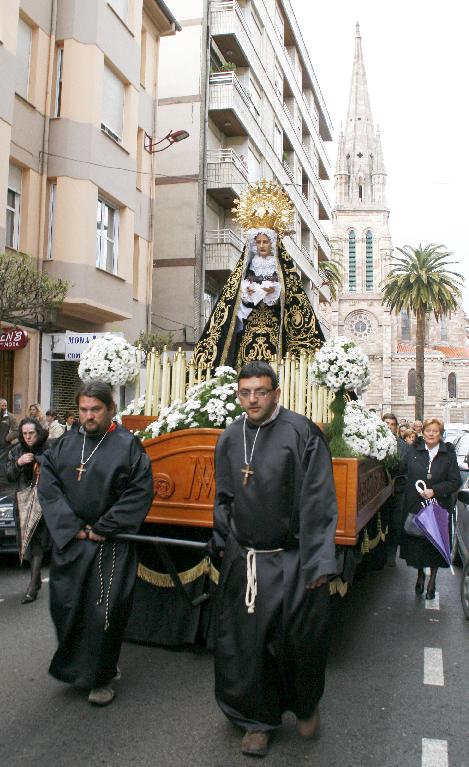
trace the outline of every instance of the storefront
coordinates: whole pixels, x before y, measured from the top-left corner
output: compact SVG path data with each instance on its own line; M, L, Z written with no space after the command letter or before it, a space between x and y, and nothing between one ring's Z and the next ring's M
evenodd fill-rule
M37 376L39 341L39 333L32 329L27 329L22 327L2 326L0 330L0 396L7 400L9 410L17 417L25 416L29 403L37 401Z

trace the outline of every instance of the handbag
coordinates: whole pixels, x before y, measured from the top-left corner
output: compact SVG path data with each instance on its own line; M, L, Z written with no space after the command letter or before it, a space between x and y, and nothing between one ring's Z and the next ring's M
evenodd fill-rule
M413 537L424 538L426 537L420 528L416 525L414 520L415 516L412 512L408 512L405 519L404 524L404 532L408 535Z
M19 551L20 563L22 564L26 550L30 543L39 522L42 516L42 510L37 496L38 471L35 471L31 486L19 491L16 493L19 522L20 534L20 544Z

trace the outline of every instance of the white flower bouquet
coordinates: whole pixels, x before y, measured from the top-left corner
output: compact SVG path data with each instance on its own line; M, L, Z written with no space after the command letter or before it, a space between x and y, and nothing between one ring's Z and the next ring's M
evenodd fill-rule
M145 395L136 400L132 400L123 410L119 411L116 415L116 420L120 423L122 423L122 416L126 416L143 415L145 407Z
M84 381L99 379L106 382L112 386L120 386L135 378L138 372L137 349L121 337L108 333L92 342L82 356L78 370L79 377Z
M335 392L342 390L361 392L367 388L370 382L370 374L368 357L356 343L343 337L329 338L317 353L312 364L311 370L314 380L318 385L323 386Z
M352 452L356 455L375 458L381 461L395 456L397 452L397 440L390 430L377 414L371 412L361 401L352 401L347 403L345 407L344 420L343 439Z
M216 369L214 377L209 381L191 387L187 393L187 400L183 403L178 401L163 410L160 415L159 419L149 425L144 432L138 434L142 440L151 439L163 434L177 430L192 428L224 428L231 424L242 412L237 396L237 372L231 368L224 366Z

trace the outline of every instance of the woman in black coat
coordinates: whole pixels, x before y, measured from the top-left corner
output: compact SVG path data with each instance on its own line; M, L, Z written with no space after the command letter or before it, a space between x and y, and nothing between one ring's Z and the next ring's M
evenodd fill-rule
M28 416L19 423L19 442L10 450L6 466L6 474L9 481L16 483L16 492L25 489L32 484L37 462L37 457L43 453L47 446L48 432L37 419ZM41 567L44 552L50 548L50 537L43 518L41 517L23 558L30 561L31 575L30 583L22 599L22 605L36 600L38 591L41 587ZM15 513L19 538L21 534L19 523L16 494L15 492Z
M452 444L443 442L444 423L438 418L426 419L423 425L423 436L413 445L409 445L405 456L407 477L404 501L405 516L410 512L414 514L421 509L422 500L433 498L451 514L454 506L454 495L459 489L461 481L456 455ZM438 567L448 567L447 563L436 548L425 538L410 536L403 532L401 540L400 555L408 565L419 569L415 589L417 596L423 594L425 581L424 567L430 567L431 573L427 586L426 599L433 599L435 595L435 586ZM423 480L428 489L420 494L415 487L416 480Z

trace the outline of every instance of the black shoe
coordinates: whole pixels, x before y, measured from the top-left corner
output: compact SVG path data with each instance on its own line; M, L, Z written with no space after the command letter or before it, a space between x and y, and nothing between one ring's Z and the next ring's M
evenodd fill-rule
M424 591L425 579L425 575L421 576L422 575L419 575L416 582L415 587L415 592L417 596L421 596L422 595Z
M426 600L434 600L436 591L436 587L435 583L431 584L429 583L427 587L426 596Z
M21 604L25 604L33 602L37 599L37 591L27 591L23 597L21 601Z

